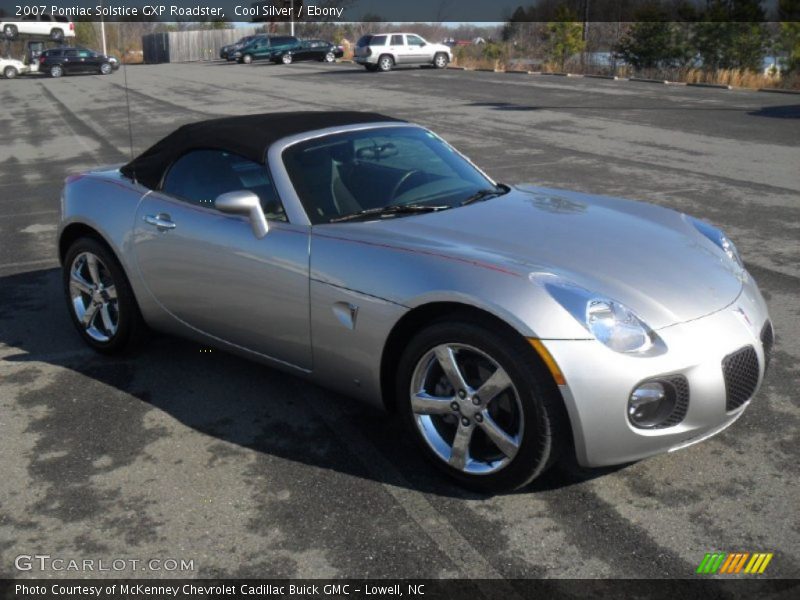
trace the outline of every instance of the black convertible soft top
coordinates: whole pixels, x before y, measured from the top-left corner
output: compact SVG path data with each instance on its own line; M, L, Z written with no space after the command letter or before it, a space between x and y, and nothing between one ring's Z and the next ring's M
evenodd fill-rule
M137 181L148 188L155 189L159 184L166 169L178 158L191 149L217 149L233 153L256 162L264 162L266 151L273 142L286 137L329 127L384 121L403 121L376 113L349 111L325 111L321 112L306 111L302 112L269 113L220 118L184 125L154 145L120 169L123 175Z

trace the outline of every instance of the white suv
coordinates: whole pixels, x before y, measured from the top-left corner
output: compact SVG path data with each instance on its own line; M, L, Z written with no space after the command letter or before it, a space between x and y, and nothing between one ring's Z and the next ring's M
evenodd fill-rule
M43 36L60 43L66 38L75 37L74 23L65 17L42 14L34 16L26 16L19 20L13 21L0 21L0 31L6 39L14 40L20 35Z
M354 59L356 63L361 64L369 71L389 71L396 65L432 65L438 68L445 68L452 59L451 49L447 45L430 43L418 35L409 33L366 34L358 40L354 53Z

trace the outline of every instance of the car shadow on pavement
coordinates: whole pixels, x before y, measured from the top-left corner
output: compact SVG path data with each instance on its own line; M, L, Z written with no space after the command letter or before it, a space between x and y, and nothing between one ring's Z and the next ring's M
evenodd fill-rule
M175 419L179 423L210 438L204 444L210 450L219 442L316 468L436 495L460 498L485 498L454 486L426 462L395 416L324 389L295 376L210 348L172 337L155 334L135 356L108 357L95 353L83 344L70 321L60 288L60 269L47 269L0 277L0 360L12 376L0 378L0 388L7 397L22 397L39 377L54 382L36 394L48 410L63 405L67 393L82 406L80 413L70 417L63 427L78 427L93 435L109 435L91 420L114 423L131 422L132 412L141 417L155 409ZM600 476L610 470L581 470L570 466L553 469L520 493L558 489ZM132 425L120 435L141 437L119 443L141 449L153 432ZM172 421L157 414L148 415L148 421ZM237 452L233 460L248 461ZM266 465L280 464L271 459Z
M784 119L800 119L800 104L796 105L770 106L763 107L757 111L748 112L749 115L754 116L775 118Z

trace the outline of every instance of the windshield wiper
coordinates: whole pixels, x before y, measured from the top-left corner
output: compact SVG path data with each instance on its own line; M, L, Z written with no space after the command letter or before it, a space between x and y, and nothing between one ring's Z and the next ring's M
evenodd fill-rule
M355 220L372 216L386 216L390 215L434 212L450 208L450 206L444 205L432 205L410 204L408 205L398 205L366 209L358 212L330 219L331 223Z
M485 200L491 197L502 195L509 192L510 188L503 184L497 184L497 188L486 189L480 190L467 198L461 202L461 206L463 206L479 201Z

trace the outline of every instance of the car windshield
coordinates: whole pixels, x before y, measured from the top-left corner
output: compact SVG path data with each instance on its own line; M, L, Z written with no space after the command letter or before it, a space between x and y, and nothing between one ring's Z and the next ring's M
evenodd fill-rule
M283 154L284 165L311 222L317 224L356 219L362 215L366 218L398 217L431 210L443 210L504 193L508 189L495 184L439 137L423 128L403 126L388 126L336 134L301 142L288 147Z

